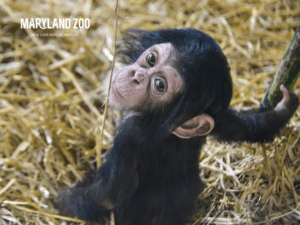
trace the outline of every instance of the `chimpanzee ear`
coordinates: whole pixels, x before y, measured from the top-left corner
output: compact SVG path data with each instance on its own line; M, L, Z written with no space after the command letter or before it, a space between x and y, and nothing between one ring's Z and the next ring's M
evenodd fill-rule
M206 114L202 114L193 118L186 122L182 125L178 127L178 128L172 133L181 138L187 139L196 136L202 136L206 135L211 132L211 131L214 127L214 119L210 116Z

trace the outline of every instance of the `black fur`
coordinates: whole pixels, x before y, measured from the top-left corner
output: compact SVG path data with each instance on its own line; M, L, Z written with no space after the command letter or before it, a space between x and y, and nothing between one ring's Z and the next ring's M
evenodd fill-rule
M108 219L110 210L114 211L117 225L182 225L187 221L193 209L196 198L205 186L199 178L198 162L200 151L206 140L205 136L188 139L181 139L170 132L177 127L195 116L205 113L213 117L217 123L211 134L223 141L252 141L259 142L272 141L274 137L288 121L295 111L298 105L298 98L292 94L290 102L286 109L275 111L269 108L262 108L247 112L238 113L228 108L232 95L232 83L226 58L214 40L207 35L199 31L191 29L171 29L152 31L134 30L129 32L119 48L119 55L125 64L133 63L145 50L155 44L171 42L176 52L176 66L184 80L184 89L181 95L177 96L173 101L154 111L140 113L125 118L117 131L113 146L108 156L105 164L100 167L94 175L87 178L74 187L61 193L56 200L60 214L79 218L88 221L104 221Z

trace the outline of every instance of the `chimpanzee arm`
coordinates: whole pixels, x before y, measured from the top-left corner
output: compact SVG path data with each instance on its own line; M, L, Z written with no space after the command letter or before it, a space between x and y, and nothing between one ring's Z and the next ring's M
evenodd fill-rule
M298 106L298 97L293 93L289 95L289 100L286 104L278 106L274 109L261 107L260 108L247 111L243 111L237 112L232 109L228 109L216 122L215 127L211 133L213 135L219 140L224 141L238 141L261 142L269 142L273 141L275 137L286 124L293 115L296 110Z
M109 210L115 209L117 205L122 206L128 202L137 186L136 162L134 152L136 148L131 140L130 134L123 125L124 130L120 127L119 134L115 137L114 145L109 154L106 163L99 168L94 176L87 186L78 185L63 192L57 197L56 202L57 207L61 215L68 216L90 221L102 221L109 216Z

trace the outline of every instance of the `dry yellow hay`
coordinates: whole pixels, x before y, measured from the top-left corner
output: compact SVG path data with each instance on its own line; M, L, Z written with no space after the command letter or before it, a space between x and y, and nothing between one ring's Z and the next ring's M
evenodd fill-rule
M0 0L0 169L0 224L65 224L70 220L74 224L81 224L77 219L64 219L57 215L51 200L63 189L82 178L86 171L95 167L96 152L101 146L105 149L109 148L119 116L118 112L109 109L102 144L98 141L103 118L103 102L100 97L104 90L102 79L108 74L113 56L114 46L114 19L115 1L106 0L52 1L20 1ZM221 46L230 62L234 85L234 96L231 104L238 109L245 107L257 107L264 96L263 88L266 84L266 79L272 77L300 21L300 2L296 0L268 0L264 1L232 0L183 0L173 1L119 0L119 36L131 28L156 29L174 27L190 27L199 29L211 35ZM208 186L200 197L200 201L207 201L211 208L197 210L194 225L202 222L206 224L296 224L300 216L299 202L300 186L300 156L299 127L300 111L298 110L292 120L276 139L274 143L266 144L233 144L219 143L210 138L199 160L201 176ZM62 29L20 29L20 18L89 18L92 26L86 30ZM299 80L295 87L300 88Z

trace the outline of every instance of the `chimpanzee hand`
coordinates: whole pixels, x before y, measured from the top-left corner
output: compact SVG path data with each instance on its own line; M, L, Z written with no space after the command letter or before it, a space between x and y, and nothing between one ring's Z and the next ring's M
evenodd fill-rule
M73 193L76 192L76 189L68 189L60 193L60 194L54 201L55 204L57 209L58 209L60 214L66 216L73 217L77 214L75 212L74 214L74 209L69 207L69 205L75 205L70 202L72 201L76 201L74 198L75 195L76 197L76 194ZM77 194L77 196L81 196L78 193Z
M105 209L99 206L95 200L90 198L84 194L88 190L85 188L71 188L64 191L55 199L55 203L56 207L59 211L60 214L64 216L80 218L80 219L87 220L99 221L103 220L104 214L108 214L108 210ZM102 215L102 218L99 218L99 215Z
M82 189L71 188L64 191L55 199L55 203L56 207L61 215L71 217L76 217L81 210L78 208L82 205L77 203L79 202L83 202L82 199L83 197L81 192L80 194L80 190Z
M289 94L289 92L287 88L282 84L280 87L281 92L283 93L283 97L281 101L277 104L274 110L277 111L279 111L285 109L293 111L298 107L298 99L297 95L293 93Z

